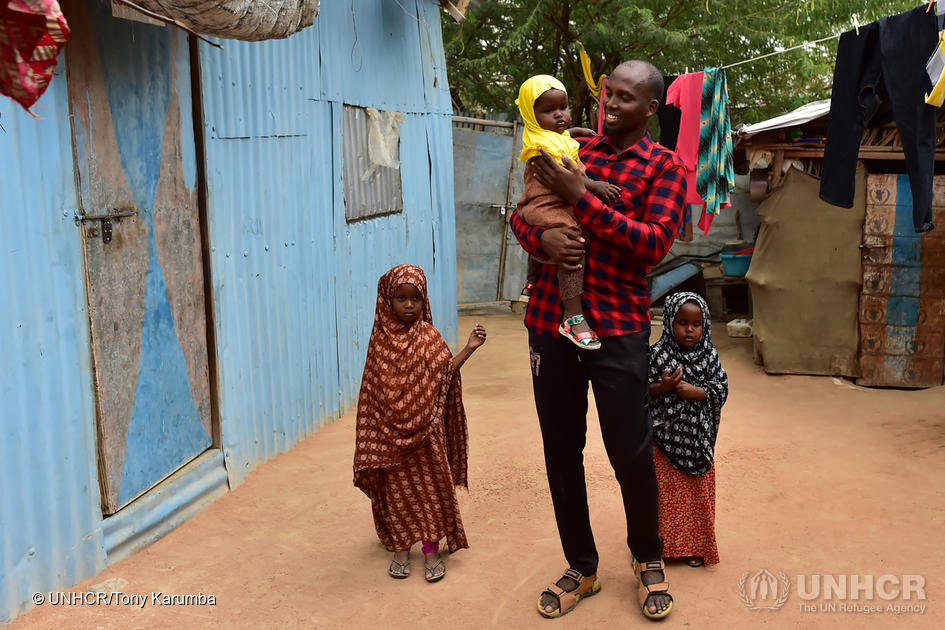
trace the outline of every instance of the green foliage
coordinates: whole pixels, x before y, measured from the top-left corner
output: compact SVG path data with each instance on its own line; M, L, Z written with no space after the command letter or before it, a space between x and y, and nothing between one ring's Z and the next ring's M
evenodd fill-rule
M470 12L462 25L444 18L443 33L452 94L456 110L517 113L514 104L519 85L532 74L555 74L568 87L575 125L596 126L596 102L583 79L576 41L582 40L589 54L595 79L625 59L640 58L653 62L665 75L734 63L833 35L887 15L918 7L918 0L707 0L672 2L661 0L487 0ZM837 39L824 42L727 69L733 123L754 122L783 113L807 102L829 97Z

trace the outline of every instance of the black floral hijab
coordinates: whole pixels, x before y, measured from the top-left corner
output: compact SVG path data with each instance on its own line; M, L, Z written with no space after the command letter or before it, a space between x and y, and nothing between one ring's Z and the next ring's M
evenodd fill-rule
M697 294L689 292L671 294L665 301L662 336L649 350L649 382L659 382L665 369L672 373L681 365L685 382L706 389L707 401L681 399L674 391L650 400L650 412L654 427L654 443L662 450L674 467L683 472L697 476L706 474L713 466L714 448L719 426L721 409L727 398L728 380L711 339L711 319L706 301ZM683 349L674 336L673 323L680 309L685 302L693 302L701 308L703 320L703 336L692 349Z

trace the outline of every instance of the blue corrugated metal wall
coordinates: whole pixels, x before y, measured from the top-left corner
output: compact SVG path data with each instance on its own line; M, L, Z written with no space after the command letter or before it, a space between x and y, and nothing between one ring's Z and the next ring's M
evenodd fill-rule
M94 416L84 264L79 233L73 218L77 205L64 70L61 64L48 90L34 109L44 117L37 122L9 99L0 97L0 217L0 360L0 626L29 606L30 593L69 586L105 567L95 453Z
M435 322L449 341L456 341L455 240L452 194L451 112L439 24L439 7L431 0L324 2L315 25L286 40L255 43L226 41L223 51L201 44L200 56L204 107L214 314L216 327L223 445L231 481L236 484L250 470L350 408L355 401L372 323L377 279L388 268L402 262L420 263L428 272ZM400 151L405 212L350 224L345 221L342 170L342 115L344 104L405 112Z
M286 40L257 43L226 41L223 52L201 44L200 57L207 175L212 294L223 445L231 484L242 481L246 473L354 405L373 317L377 278L393 264L412 261L427 269L435 321L449 342L457 341L451 113L437 6L435 0L355 0L325 3L314 26ZM0 203L5 228L0 231L0 410L0 625L27 609L31 592L66 587L103 569L106 561L96 465L95 414L81 237L72 217L77 206L65 79L62 66L38 108L46 120L36 122L7 99L0 99ZM349 225L344 220L340 126L344 103L405 112L401 150L404 213Z

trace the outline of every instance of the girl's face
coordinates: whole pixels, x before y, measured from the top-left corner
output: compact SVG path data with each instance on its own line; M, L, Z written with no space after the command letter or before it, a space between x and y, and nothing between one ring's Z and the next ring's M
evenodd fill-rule
M680 308L673 323L673 330L675 338L681 347L689 349L695 346L699 341L703 334L703 316L701 308L694 302L689 301L684 303Z
M397 318L406 323L411 323L422 317L424 304L422 295L417 287L411 284L401 284L394 292L392 303L393 311Z
M534 103L534 109L536 120L542 129L562 133L570 127L571 117L566 93L557 89L550 89L539 96Z

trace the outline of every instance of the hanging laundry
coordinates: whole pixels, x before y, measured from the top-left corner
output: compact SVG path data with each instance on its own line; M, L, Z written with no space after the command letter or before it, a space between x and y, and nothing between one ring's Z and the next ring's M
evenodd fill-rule
M931 92L925 95L925 103L939 107L945 102L945 29L945 1L940 0L936 4L937 27L939 31L939 37L938 44L926 64L926 70L933 88Z
M919 233L935 228L932 219L932 191L936 137L936 108L925 104L925 96L933 87L923 67L938 44L938 17L924 6L859 27L859 34L851 30L841 35L836 58L820 194L821 199L835 206L852 208L855 195L854 178L864 126L877 127L894 119L899 131L912 193L914 229Z
M681 110L677 106L668 103L668 96L670 88L679 76L676 75L663 75L664 92L658 108L656 114L660 129L659 144L675 152L680 129L681 117Z
M56 66L58 54L68 39L69 28L56 0L0 0L0 93L9 96L28 110L40 97L46 89Z
M721 68L707 68L704 72L702 87L697 177L696 187L701 198L707 204L699 225L704 233L708 233L711 223L722 208L730 206L730 194L735 190L733 159L733 150L728 102L728 94L725 70Z
M945 100L945 31L940 31L938 43L932 55L926 64L926 70L933 87L931 93L925 93L925 103L939 108Z
M702 111L702 93L705 73L701 71L681 75L666 89L666 105L680 109L678 132L673 144L673 149L683 161L686 167L687 194L686 199L686 213L690 218L697 212L700 216L699 226L707 233L712 222L705 219L706 204L697 187L697 173L699 165L699 151Z

